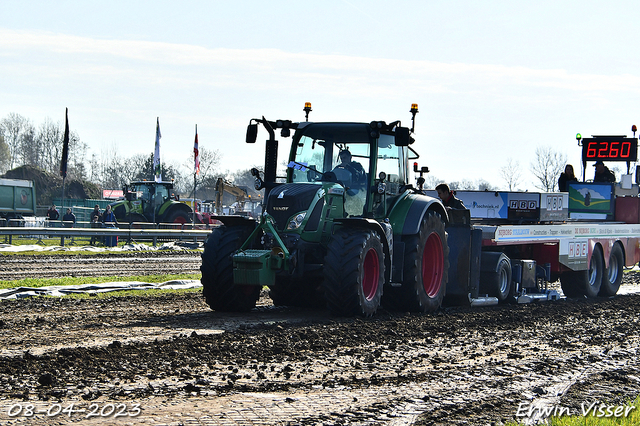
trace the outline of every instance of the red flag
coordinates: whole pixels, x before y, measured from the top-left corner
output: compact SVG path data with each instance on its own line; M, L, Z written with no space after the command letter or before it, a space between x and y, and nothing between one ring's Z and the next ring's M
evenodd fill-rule
M61 163L60 168L60 175L64 178L66 178L67 174L68 153L69 149L69 133L68 112L68 108L66 108L65 115L65 129L63 143L63 147Z
M198 141L197 126L196 124L196 129L194 147L194 172L199 175L200 169L200 161L199 156Z

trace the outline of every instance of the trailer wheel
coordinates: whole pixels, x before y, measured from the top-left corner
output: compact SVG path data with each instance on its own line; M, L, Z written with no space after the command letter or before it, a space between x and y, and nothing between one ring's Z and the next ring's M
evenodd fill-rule
M248 311L254 308L259 297L261 286L255 286L233 285L233 264L232 259L233 255L241 246L250 233L251 229L244 227L230 227L222 226L212 231L205 244L202 260L201 270L202 274L201 282L203 286L203 295L207 304L215 311L236 312Z
M445 230L444 222L438 214L429 214L423 220L418 234L405 237L405 244L403 280L401 287L391 287L386 290L384 302L386 307L393 310L399 310L430 313L436 311L441 305L445 294L448 277L449 262L448 258L449 252Z
M601 296L608 297L617 294L623 278L624 259L623 250L619 244L615 244L612 249L609 259L609 267L603 272L602 283L599 294Z
M491 255L495 256L494 261L490 262L492 266L490 271L482 271L480 274L480 287L481 293L485 293L492 297L496 297L501 302L515 302L515 287L512 281L512 268L509 258L503 253L499 253L485 252L482 257Z
M347 316L357 315L370 316L374 314L380 305L385 278L384 254L381 240L378 234L374 231L358 229L339 229L328 244L327 253L324 263L324 273L323 288L328 308L332 314Z
M601 246L596 245L592 254L589 269L582 271L572 271L566 272L561 275L561 286L564 293L569 298L585 296L591 298L596 297L600 291L603 280L603 275L604 263Z

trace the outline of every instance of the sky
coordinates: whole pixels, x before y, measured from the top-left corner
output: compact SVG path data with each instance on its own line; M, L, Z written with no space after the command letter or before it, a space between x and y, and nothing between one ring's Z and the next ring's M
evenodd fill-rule
M550 147L564 155L581 175L581 152L574 135L631 135L631 126L638 123L640 96L637 3L629 1L507 1L405 0L246 1L186 0L180 1L0 0L0 119L16 112L39 126L47 119L63 123L65 108L69 108L70 127L89 148L89 154L103 155L114 150L123 156L153 153L157 117L161 125L161 161L179 165L192 159L196 123L200 146L221 153L221 169L232 172L264 164L265 131L261 128L256 145L245 144L246 127L251 118L304 120L303 103L312 102L310 121L402 121L404 126L411 125L410 105L419 104L414 148L420 155L420 166L428 166L432 175L444 181L485 180L495 186L507 188L500 171L511 160L521 168L520 188L534 190L535 179L529 170L537 147ZM285 161L291 139L279 137L281 163ZM587 179L594 174L590 163L586 169Z

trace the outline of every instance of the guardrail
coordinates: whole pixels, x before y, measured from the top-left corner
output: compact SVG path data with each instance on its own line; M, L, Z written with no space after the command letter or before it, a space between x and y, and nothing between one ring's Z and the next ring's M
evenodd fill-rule
M146 223L132 223L130 228L126 223L127 228L111 228L109 227L101 228L64 227L58 222L56 227L0 227L0 235L8 236L11 245L13 236L22 236L41 239L43 236L56 237L61 237L61 245L64 246L64 239L71 237L99 238L106 237L118 237L127 238L127 240L151 240L155 246L158 239L187 240L192 240L196 242L199 240L204 241L211 232L211 226L207 229L203 224L201 229L193 229L191 224L182 225L170 224L161 224L158 226L170 226L174 229L140 228L145 225L150 226Z

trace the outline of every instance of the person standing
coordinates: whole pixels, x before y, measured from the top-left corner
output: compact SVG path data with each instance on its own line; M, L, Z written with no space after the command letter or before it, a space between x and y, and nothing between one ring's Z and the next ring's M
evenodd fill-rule
M102 222L105 227L110 228L115 228L117 224L117 220L114 213L112 212L111 205L107 205L106 209L102 216ZM118 238L117 236L106 236L104 240L106 246L111 247L117 246Z
M76 222L76 218L72 211L71 207L67 208L66 213L63 217L63 222L65 227L74 227L74 226Z
M99 206L97 203L94 207L94 209L91 213L90 218L91 228L100 228L101 226L101 221L102 215L100 211ZM98 237L94 236L92 236L90 241L90 245L93 245L97 240L98 242Z
M566 164L564 172L560 176L558 180L558 187L560 192L567 192L569 183L574 182L579 182L575 175L573 167L571 164Z
M55 204L54 204L48 209L47 214L47 220L52 221L58 220L59 218L59 213L57 209Z

